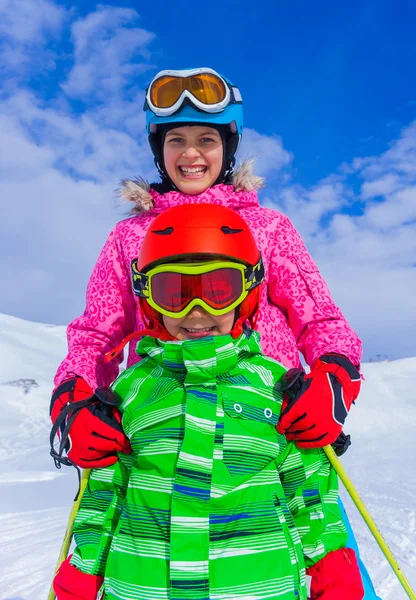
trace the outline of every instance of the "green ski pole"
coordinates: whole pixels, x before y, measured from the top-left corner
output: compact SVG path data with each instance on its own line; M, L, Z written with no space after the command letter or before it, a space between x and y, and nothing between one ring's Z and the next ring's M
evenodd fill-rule
M329 445L323 448L324 451L356 506L382 551L404 589L410 600L416 600L416 595L402 571L389 547L381 534L354 486L342 464L332 447Z
M77 515L81 500L88 482L91 469L85 469L82 473L79 492L74 502L70 512L67 525L59 555L54 574L56 574L62 563L67 557L73 534L73 528L76 516ZM52 584L48 596L48 600L55 600L56 596Z

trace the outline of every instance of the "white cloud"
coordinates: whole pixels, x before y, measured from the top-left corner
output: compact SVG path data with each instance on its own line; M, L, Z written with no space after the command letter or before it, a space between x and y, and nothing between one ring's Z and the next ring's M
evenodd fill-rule
M360 172L366 180L372 181L382 175L389 173L394 173L406 180L416 177L416 120L407 127L404 128L399 139L392 142L389 149L379 156L355 159L352 165L354 169Z
M132 26L140 17L134 9L98 6L96 11L75 22L72 27L72 38L74 45L74 64L63 87L68 95L77 98L91 99L91 96L103 100L108 99L108 95L119 95L127 88L131 88L136 77L151 68L148 62L150 55L148 47L155 37L152 32Z
M0 164L0 176L2 180L11 180L18 179L25 172L25 177L30 179L33 173L38 173L52 164L54 159L53 152L44 147L37 146L25 133L21 123L14 115L8 115L3 112L0 116L0 129L2 133L0 137L0 151L2 158Z
M396 357L416 354L416 324L415 311L416 273L416 173L411 163L416 154L416 122L404 129L400 138L392 142L389 149L381 155L357 159L342 167L341 174L329 177L310 188L289 184L274 192L267 193L265 205L282 210L290 217L301 234L328 283L335 299L364 340L364 351L367 358L380 353ZM360 194L354 194L348 177L362 179ZM356 214L348 214L347 209L356 201Z
M392 194L387 194L384 201L379 203L373 203L369 205L366 211L366 217L369 225L385 230L404 225L416 220L416 185L408 185L408 186Z
M279 172L290 165L293 159L293 155L284 148L281 138L277 136L270 136L261 134L254 130L246 128L244 132L238 154L238 160L243 161L248 158L255 158L256 162L256 173L263 176L275 174Z
M83 309L86 280L108 233L117 220L126 216L129 208L116 200L114 192L120 178L139 175L150 178L155 175L153 160L148 148L142 111L143 93L136 84L128 100L115 93L104 97L101 104L86 103L84 112L73 112L69 98L62 92L45 103L40 94L22 86L4 86L0 103L0 125L2 132L0 139L0 193L2 216L0 220L0 251L7 259L0 263L0 278L6 283L0 310L40 320L61 322L73 317ZM128 23L137 18L136 11L98 7L97 11L75 22L75 39L79 49L76 66L91 57L92 63L98 59L107 39L111 49L102 59L102 64L95 64L93 85L97 85L126 62L125 78L129 61L147 53L146 45L154 35L143 30L128 28ZM47 43L58 30L62 11L47 13L50 3L45 3L43 20L36 14L37 22L32 24L32 29L19 32L18 23L23 27L25 21L24 14L16 24L16 34L11 35L14 53L31 58L45 42L44 52L48 52ZM132 66L132 74L149 67L147 57ZM119 37L125 30L127 34L127 51L123 54ZM23 8L40 7L37 1L25 2Z
M362 159L358 159L354 162L358 173L364 180L361 189L361 196L362 200L368 200L365 213L366 222L369 227L379 228L386 231L399 227L405 228L416 221L416 121L403 130L400 138L392 143L389 150L377 157L369 157ZM379 201L374 200L377 196Z
M0 311L46 322L64 322L82 312L87 279L107 235L118 219L126 217L130 207L115 199L115 190L121 178L139 174L150 179L155 172L144 132L136 139L124 132L101 123L95 114L73 115L59 108L50 108L30 92L21 91L0 104L0 126L2 133L0 140L0 198L2 215L0 219L0 253L8 258L0 262L0 280L4 282Z
M349 173L344 168L343 175L330 177L311 188L291 185L285 187L269 198L296 222L301 224L315 249L315 255L336 261L340 255L356 264L373 264L378 260L384 266L412 265L415 261L416 225L416 176L409 167L403 168L416 152L416 123L404 129L400 138L391 144L391 148L379 156L355 159ZM348 173L363 180L359 195L354 195L348 183ZM346 214L345 208L355 201L359 204L360 209L357 215Z
M264 204L273 208L279 207L295 224L301 235L308 239L316 235L322 229L322 220L336 213L349 204L351 197L351 192L341 176L332 176L322 180L315 185L308 188L300 185L291 184L282 186L279 190L268 190Z
M400 179L397 175L389 173L390 174L385 174L373 180L364 182L361 189L361 199L366 200L379 196L383 196L390 193L394 191L400 187Z
M53 67L55 53L44 48L48 41L58 35L62 28L66 14L65 9L48 0L18 0L0 0L0 61L1 69L7 72L9 77L16 78L35 68L42 70Z
M47 0L38 0L34 2L30 0L0 0L0 34L21 44L44 43L47 35L57 33L61 27L64 16L64 9Z
M1 141L5 150L5 159L10 169L15 167L19 169L22 162L33 164L31 156L29 162L17 146L15 153L6 152L9 144L13 150L17 143L26 146L34 145L33 139L40 139L35 158L36 162L46 155L57 169L64 172L72 172L75 177L90 178L99 182L110 182L140 171L146 177L151 177L154 171L152 158L148 150L147 140L144 130L137 137L133 137L121 128L112 127L101 121L101 113L89 112L79 115L57 108L50 107L30 92L20 91L1 104L1 111L10 124L7 126L25 135L14 135L12 130L10 141L6 130ZM9 161L16 161L14 167Z

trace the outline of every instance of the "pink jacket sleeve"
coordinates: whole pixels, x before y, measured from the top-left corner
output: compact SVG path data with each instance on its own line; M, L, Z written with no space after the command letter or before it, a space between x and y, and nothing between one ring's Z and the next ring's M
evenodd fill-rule
M355 366L360 364L362 349L361 343L358 337L348 324L340 309L333 302L329 290L316 265L310 256L301 238L287 217L283 218L276 233L269 274L269 298L283 312L289 325L295 336L298 348L311 367L316 358L327 352L339 353L348 357Z
M103 355L118 344L121 340L134 330L135 316L135 304L130 283L130 274L123 259L123 254L116 226L110 234L102 250L88 283L86 298L86 307L83 315L71 322L67 329L68 347L68 354L59 367L54 381L56 385L69 377L78 375L85 379L92 388L110 385L118 375L118 368L123 359L122 354L107 364L103 359Z

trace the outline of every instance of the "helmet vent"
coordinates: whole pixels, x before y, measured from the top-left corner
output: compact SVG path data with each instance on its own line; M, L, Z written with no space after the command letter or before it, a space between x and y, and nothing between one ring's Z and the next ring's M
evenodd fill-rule
M159 235L169 235L173 233L174 229L173 227L168 227L162 230L153 230L152 233Z
M224 234L234 234L243 232L243 229L233 229L228 226L222 226L221 229Z

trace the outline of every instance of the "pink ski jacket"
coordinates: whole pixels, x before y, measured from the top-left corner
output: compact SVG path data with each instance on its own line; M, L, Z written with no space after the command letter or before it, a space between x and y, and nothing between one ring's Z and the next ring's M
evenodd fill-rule
M59 367L55 379L55 386L75 374L84 378L92 388L109 386L117 377L122 355L105 364L103 355L119 344L127 335L145 328L139 312L137 298L133 293L130 272L131 260L137 258L144 235L153 219L165 209L179 204L200 203L222 204L238 212L250 226L264 261L266 284L262 286L261 304L257 325L264 353L276 359L288 368L300 366L299 351L310 366L317 357L327 352L345 354L355 365L359 365L361 357L361 342L348 324L339 308L333 303L327 286L298 234L288 218L280 213L260 206L256 192L262 180L252 175L250 165L246 164L236 171L232 185L220 184L196 196L189 196L173 191L161 195L141 180L123 182L122 195L135 203L133 216L118 223L111 232L103 248L90 278L87 289L86 308L84 314L70 323L67 332L69 352ZM136 341L130 344L127 366L140 360L135 351Z

